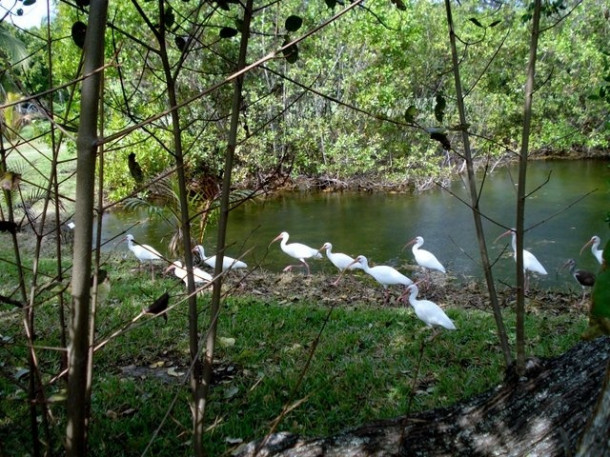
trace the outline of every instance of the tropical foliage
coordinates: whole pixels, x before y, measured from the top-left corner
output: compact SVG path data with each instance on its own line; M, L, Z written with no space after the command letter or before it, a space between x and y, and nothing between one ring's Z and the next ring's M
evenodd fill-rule
M413 0L400 9L382 0L358 8L298 45L298 58L292 63L276 57L247 74L244 84L245 97L234 178L241 183L260 182L273 175L326 177L344 179L365 175L397 179L438 176L461 164L459 156L451 157L443 150L455 144L460 130L456 109L443 4ZM541 37L532 149L535 153L565 154L573 150L588 151L608 147L608 105L600 102L608 89L608 8L603 1L587 3L546 9ZM237 53L240 22L236 8L227 2L217 15L186 2L173 2L160 19L157 3L149 2L140 5L152 25L165 21L169 57L176 72L179 103L197 99L181 112L189 168L207 176L220 176L227 137L230 89L223 81L231 73ZM456 34L463 45L461 67L474 150L478 157L511 153L519 141L523 99L524 69L528 54L529 12L521 2L469 2L455 9ZM133 151L149 179L172 164L170 117L160 81L164 80L158 50L152 46L152 29L142 26L137 12L130 3L110 4L112 24L106 43L105 128L108 134L158 115L154 123L112 142L106 172L110 198L124 197L134 189L126 158ZM319 2L286 2L255 14L249 52L251 62L279 48L287 38L320 25L336 11ZM81 49L73 42L74 24L87 21L85 11L62 4L54 24L53 64L57 85L74 80L79 70ZM78 92L73 103L67 103L69 87L54 93L55 109L70 125L77 126ZM296 14L303 21L299 32L288 30L295 25L286 20ZM33 65L38 73L45 67Z

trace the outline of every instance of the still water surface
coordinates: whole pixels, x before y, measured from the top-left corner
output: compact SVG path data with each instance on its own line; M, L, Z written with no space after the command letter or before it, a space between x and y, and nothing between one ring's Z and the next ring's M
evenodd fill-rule
M325 241L330 241L335 251L352 255L365 254L371 265L387 264L399 269L414 261L410 249L402 250L403 245L416 236L424 236L424 248L433 252L445 266L449 274L460 280L471 276L482 277L471 209L460 200L469 201L466 182L455 181L448 190L437 189L416 195L376 193L293 193L256 203L243 204L231 213L227 237L227 255L235 257L248 250L243 260L271 271L281 272L284 266L294 262L282 252L278 241L266 249L271 240L284 230L290 233L290 242L302 242L318 249ZM550 274L534 282L541 288L576 287L566 271L558 271L567 258L576 258L578 267L597 272L598 265L589 250L579 255L580 248L595 234L601 237L603 245L610 237L610 231L604 219L610 211L610 162L597 160L531 162L527 177L529 195L526 210L526 226L536 226L526 234L525 247L537 257ZM515 222L517 171L513 167L497 170L485 180L480 207L487 218L484 223L491 258L499 257L510 238L506 237L493 244L494 239ZM151 244L165 253L162 238L168 239L169 227L147 221L129 229L138 241ZM103 239L111 238L141 219L138 215L116 212L105 216ZM509 248L494 265L494 276L498 280L513 284L515 273L514 261ZM209 227L204 245L209 256L215 251L216 227ZM334 267L326 260L309 262L312 272L320 271L334 273ZM124 244L114 248L126 251L128 247Z

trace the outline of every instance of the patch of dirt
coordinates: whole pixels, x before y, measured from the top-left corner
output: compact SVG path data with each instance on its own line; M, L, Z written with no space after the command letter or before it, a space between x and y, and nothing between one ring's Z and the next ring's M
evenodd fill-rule
M188 361L183 357L177 358L166 353L147 365L138 365L134 363L119 368L122 376L143 380L148 379L156 379L161 382L167 384L183 383L188 385ZM218 361L214 365L212 385L216 385L230 381L239 373L243 370L235 364L223 361Z
M363 272L345 273L335 286L338 274L330 276L322 274L305 275L299 272L289 272L279 273L256 270L241 278L231 277L225 282L232 296L253 296L259 299L287 304L302 301L340 306L380 306L401 307L409 304L404 297L401 301L402 288L398 286L390 287L389 301L385 301L383 287ZM491 312L491 305L486 285L473 279L463 281L440 274L432 273L429 285L421 283L418 298L424 298L435 302L444 308L476 309ZM587 313L586 302L582 303L580 292L570 293L539 289L531 289L525 298L528 312L548 312L556 315L573 313L580 315ZM506 285L497 286L498 299L502 308L513 308L516 302L516 290ZM417 279L419 273L408 273L412 278Z

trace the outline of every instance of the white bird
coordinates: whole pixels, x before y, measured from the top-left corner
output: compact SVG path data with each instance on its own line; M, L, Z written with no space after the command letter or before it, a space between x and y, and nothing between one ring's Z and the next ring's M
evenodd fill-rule
M406 247L414 243L412 250L416 263L425 270L426 274L430 270L435 270L446 274L446 271L444 267L436 257L435 255L428 251L420 248L424 243L424 239L419 235L404 246Z
M270 245L276 241L281 240L281 248L283 252L292 257L299 260L307 269L307 274L310 274L310 269L305 259L312 258L322 258L322 256L318 249L312 248L304 244L298 243L293 243L287 244L290 235L286 232L283 232L271 241ZM288 271L293 267L302 265L288 265L283 271Z
M231 269L243 269L247 268L247 264L242 261L227 256L223 256L222 270L225 271ZM194 252L197 252L200 258L204 263L212 268L215 268L217 256L216 255L206 258L203 245L196 245L193 249Z
M430 327L439 326L443 327L449 330L457 330L453 322L437 304L428 300L419 300L416 298L419 292L418 288L416 284L412 284L407 287L407 292L411 291L408 299L415 312L416 316Z
M326 242L320 249L320 251L326 251L327 257L334 266L341 272L347 269L353 270L354 269L362 269L361 265L358 263L354 263L355 259L343 253L333 253L332 250L333 246L330 242Z
M187 274L187 269L183 267L182 262L177 260L176 260L165 270L165 274L173 269L175 276L182 280L186 284L188 283ZM197 267L193 267L193 275L195 284L198 285L204 283L210 283L213 279L212 275Z
M151 273L154 279L153 261L163 260L162 255L155 249L149 245L137 243L134 239L133 235L127 234L123 240L127 240L128 247L138 260L141 266L144 262L150 263L151 267Z
M524 249L523 252L523 265L525 277L525 291L529 290L528 289L528 279L527 272L529 271L543 275L547 275L547 271L532 253ZM512 241L511 243L514 254L515 262L517 257L516 240L516 232L514 228L509 229L509 230L498 236L494 242L502 237L507 235L512 234Z
M591 245L591 252L596 258L599 264L603 264L603 249L598 248L601 242L600 236L594 236L580 249L580 255L584 249L590 245Z
M383 286L385 298L386 303L389 299L389 291L388 286L393 285L402 285L406 287L414 283L413 281L392 267L383 265L369 267L367 257L360 255L354 260L354 264L358 263L364 271L375 279L379 283Z

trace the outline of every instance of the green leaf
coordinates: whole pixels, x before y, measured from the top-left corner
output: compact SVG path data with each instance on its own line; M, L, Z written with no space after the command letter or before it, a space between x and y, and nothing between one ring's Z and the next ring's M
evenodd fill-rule
M593 288L591 297L592 303L590 313L589 328L585 331L584 338L587 339L603 334L610 335L610 240L603 250L603 261L600 272L597 275Z
M23 2L23 6L30 6L36 3L36 0L24 0Z
M472 17L473 18L469 18L469 22L470 21L475 25L481 28L485 28L483 26L476 18Z
M239 33L243 33L244 32L243 28L244 24L242 19L237 18L234 20L235 26Z
M336 0L325 0L325 2L328 8L334 8L336 6L337 2Z
M413 105L412 105L410 106L409 106L405 113L405 119L407 123L412 123L415 121L415 117L419 114L419 110Z
M238 30L234 28L230 27L224 27L220 30L219 34L220 38L230 38L235 36L238 34Z
M290 32L294 32L298 30L302 25L303 21L301 17L294 15L292 15L287 18L285 22L285 26L286 30Z
M16 12L17 14L17 16L23 16L23 12L24 13L22 8L18 8Z
M490 28L492 28L496 26L502 22L502 20L497 20L495 21L494 21L490 24L489 25Z

